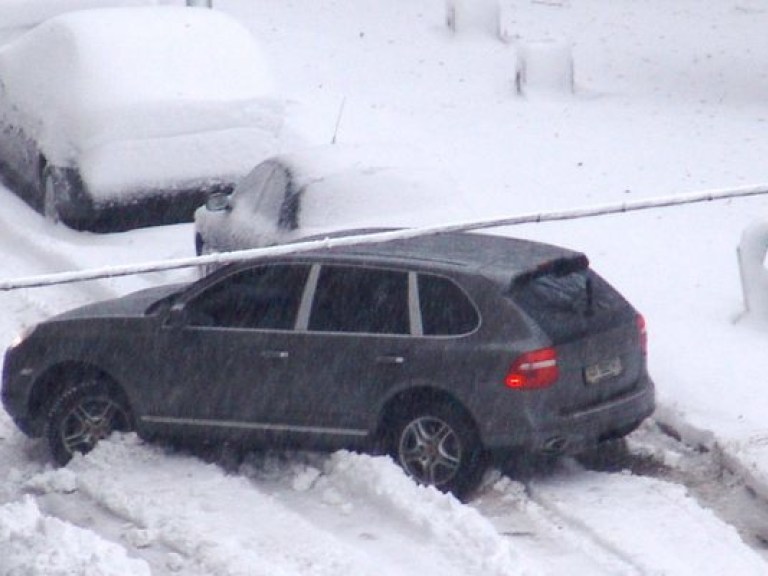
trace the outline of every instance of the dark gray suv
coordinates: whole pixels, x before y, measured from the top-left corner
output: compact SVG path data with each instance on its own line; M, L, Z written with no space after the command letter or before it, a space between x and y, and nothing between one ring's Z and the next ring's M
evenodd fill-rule
M113 430L136 430L140 436L192 443L227 442L243 447L262 446L387 450L416 481L464 495L478 479L488 454L512 450L575 454L604 440L625 436L654 410L654 388L646 369L645 321L622 296L590 269L585 255L545 244L487 235L452 233L374 244L314 251L228 266L193 284L161 287L80 308L41 323L6 351L2 395L5 408L25 434L46 437L55 460L64 465L75 452L86 452Z

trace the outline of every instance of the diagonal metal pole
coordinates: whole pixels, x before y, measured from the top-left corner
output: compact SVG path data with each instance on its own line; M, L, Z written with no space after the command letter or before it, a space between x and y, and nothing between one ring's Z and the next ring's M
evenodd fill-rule
M391 231L298 242L274 246L185 258L148 262L130 265L114 266L4 280L0 282L0 291L65 284L97 279L127 276L155 272L196 267L211 264L223 264L271 257L306 251L411 238L419 236L451 232L469 231L533 223L573 220L602 216L739 198L745 198L768 194L768 184L736 188L709 190L626 202L597 205L583 208L534 213L490 219L414 228L400 229Z

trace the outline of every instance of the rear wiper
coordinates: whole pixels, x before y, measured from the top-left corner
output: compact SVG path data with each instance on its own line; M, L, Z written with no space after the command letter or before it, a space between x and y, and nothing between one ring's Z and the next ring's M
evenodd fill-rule
M592 316L594 313L594 294L593 281L591 276L587 275L585 288L586 292L586 303L585 316Z

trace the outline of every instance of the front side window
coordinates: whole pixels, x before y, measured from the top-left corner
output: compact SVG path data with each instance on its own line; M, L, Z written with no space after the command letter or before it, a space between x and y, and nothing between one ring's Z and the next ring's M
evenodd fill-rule
M403 272L359 267L325 266L320 271L308 327L314 331L371 333L378 334L408 334L410 330L408 300L408 284L407 273Z
M441 336L466 334L476 329L479 323L479 316L475 307L461 288L446 278L429 275L420 275L418 280L419 296L419 303L421 312L423 335Z
M308 265L295 265L280 264L261 266L238 272L221 280L193 299L186 307L190 325L196 326L251 329L292 330L294 327L309 269Z

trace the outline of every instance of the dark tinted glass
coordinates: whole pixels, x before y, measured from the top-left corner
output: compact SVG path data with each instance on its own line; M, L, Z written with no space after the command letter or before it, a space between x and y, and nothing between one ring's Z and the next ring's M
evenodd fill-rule
M479 322L477 311L467 296L456 284L445 278L426 275L420 275L418 280L420 309L421 309L423 331L425 335L456 335L469 333L475 329Z
M617 291L591 269L584 269L563 274L545 274L514 284L511 293L515 301L556 341L563 341L586 329L588 324L594 327L599 323L624 320L626 315L633 311Z
M274 265L258 267L232 275L211 287L192 301L187 307L191 325L212 326L234 328L293 330L309 268L305 265Z
M322 268L318 282L309 323L309 330L323 331L398 334L410 333L408 309L408 286L407 273L365 268L327 266Z

